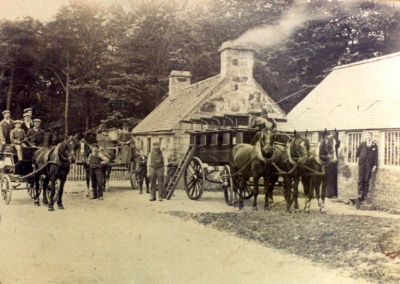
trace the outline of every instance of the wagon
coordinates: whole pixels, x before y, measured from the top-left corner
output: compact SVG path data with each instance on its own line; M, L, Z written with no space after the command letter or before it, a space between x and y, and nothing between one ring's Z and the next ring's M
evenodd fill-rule
M36 199L38 197L36 194L34 182L34 176L35 172L32 165L32 160L34 152L39 148L33 147L22 147L22 160L18 160L17 155L7 146L4 152L0 154L0 185L2 197L6 204L10 203L13 190L27 190L29 195L32 199ZM39 188L39 195L42 188L42 182ZM56 188L57 191L57 185Z
M222 116L214 116L210 118L191 119L190 121L181 121L192 125L192 129L187 131L190 136L190 140L189 147L168 187L164 194L165 199L170 199L180 179L183 178L184 188L189 198L195 200L200 199L204 191L205 182L221 184L226 203L232 206L233 192L233 185L231 169L229 165L232 153L232 149L236 144L243 143L254 144L258 139L258 130L256 129L247 127L248 121L248 115L226 115ZM251 198L254 194L250 183L248 181L243 198Z
M119 147L117 141L118 133L118 129L113 128L105 130L102 134L97 134L96 138L98 145L107 151L111 151L117 158L119 155ZM115 172L119 171L122 172L127 171L129 174L129 178L132 189L138 189L138 182L135 162L134 160L127 164L116 161L107 164L104 166L108 167L111 172Z

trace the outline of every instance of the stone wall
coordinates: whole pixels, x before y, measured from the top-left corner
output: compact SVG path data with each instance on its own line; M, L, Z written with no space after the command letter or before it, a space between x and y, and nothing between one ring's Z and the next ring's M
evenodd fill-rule
M391 167L383 165L383 155L384 153L383 136L381 131L373 131L373 140L377 143L379 151L379 160L377 173L372 175L370 182L370 190L368 198L373 204L385 207L392 207L400 210L400 167ZM339 139L341 142L341 146L339 150L338 188L338 194L340 199L352 199L357 198L358 193L358 166L354 163L347 163L345 158L347 154L347 132L340 132Z

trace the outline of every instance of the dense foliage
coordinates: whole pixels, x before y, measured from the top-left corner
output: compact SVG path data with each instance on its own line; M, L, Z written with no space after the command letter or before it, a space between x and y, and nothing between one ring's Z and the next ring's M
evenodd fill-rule
M287 112L297 103L336 66L399 51L400 14L396 6L374 2L345 2L337 0L310 0L306 3L300 4L292 0L188 0L184 1L140 0L132 1L130 8L126 9L116 5L100 6L94 2L71 0L49 23L42 23L31 18L17 21L1 21L0 29L0 109L12 109L14 117L18 118L25 107L34 106L34 115L40 117L48 124L58 121L71 132L86 130L98 125L100 120L119 112L124 118L133 118L132 122L144 117L162 101L168 90L168 76L172 70L191 71L194 83L219 73L220 63L218 49L225 40L237 40L251 42L257 47L255 76L257 80L272 97Z

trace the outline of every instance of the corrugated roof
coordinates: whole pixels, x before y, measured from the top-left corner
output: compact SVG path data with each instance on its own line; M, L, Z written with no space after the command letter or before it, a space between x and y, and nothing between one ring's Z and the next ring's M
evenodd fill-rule
M299 131L305 130L316 131L325 129L352 130L390 128L400 128L400 52L347 65L337 67L287 115L288 122L292 124Z
M194 84L193 84L186 88L180 90L172 97L168 97L159 105L144 119L132 130L132 133L163 131L171 131L174 125L178 122L199 102L207 95L210 90L220 82L220 75L218 75Z

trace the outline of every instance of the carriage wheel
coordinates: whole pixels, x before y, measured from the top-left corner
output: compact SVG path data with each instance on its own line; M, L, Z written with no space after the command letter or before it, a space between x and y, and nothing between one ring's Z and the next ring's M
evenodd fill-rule
M253 189L249 184L249 182L247 182L245 187L243 191L243 199L251 199L249 198L253 197L254 193Z
M55 185L55 194L53 200L54 205L57 202L58 198L59 184L58 180L56 180ZM40 194L40 193L43 188L43 179L40 179L39 184L39 196ZM46 190L47 200L50 201L50 195L51 193L49 189Z
M11 180L9 176L5 174L5 175L2 176L1 181L1 185L0 183L1 189L1 193L4 200L6 204L9 204L11 199L12 193L12 189Z
M31 198L31 199L35 200L37 197L35 188L35 184L34 180L29 180L26 182L27 188L28 193ZM41 189L39 186L39 196L40 194Z
M226 203L228 206L232 206L233 204L233 180L231 176L230 177L231 173L230 168L228 165L225 165L223 171L223 175L225 176L223 179L222 188L223 186L224 195Z
M134 162L131 162L130 166L129 164L129 174L130 182L132 189L137 189L138 187L138 183L136 171L134 167L135 163Z
M196 157L193 157L188 164L185 170L184 177L185 190L189 198L193 200L197 200L202 197L203 192L205 179L202 167L202 163L200 159Z

